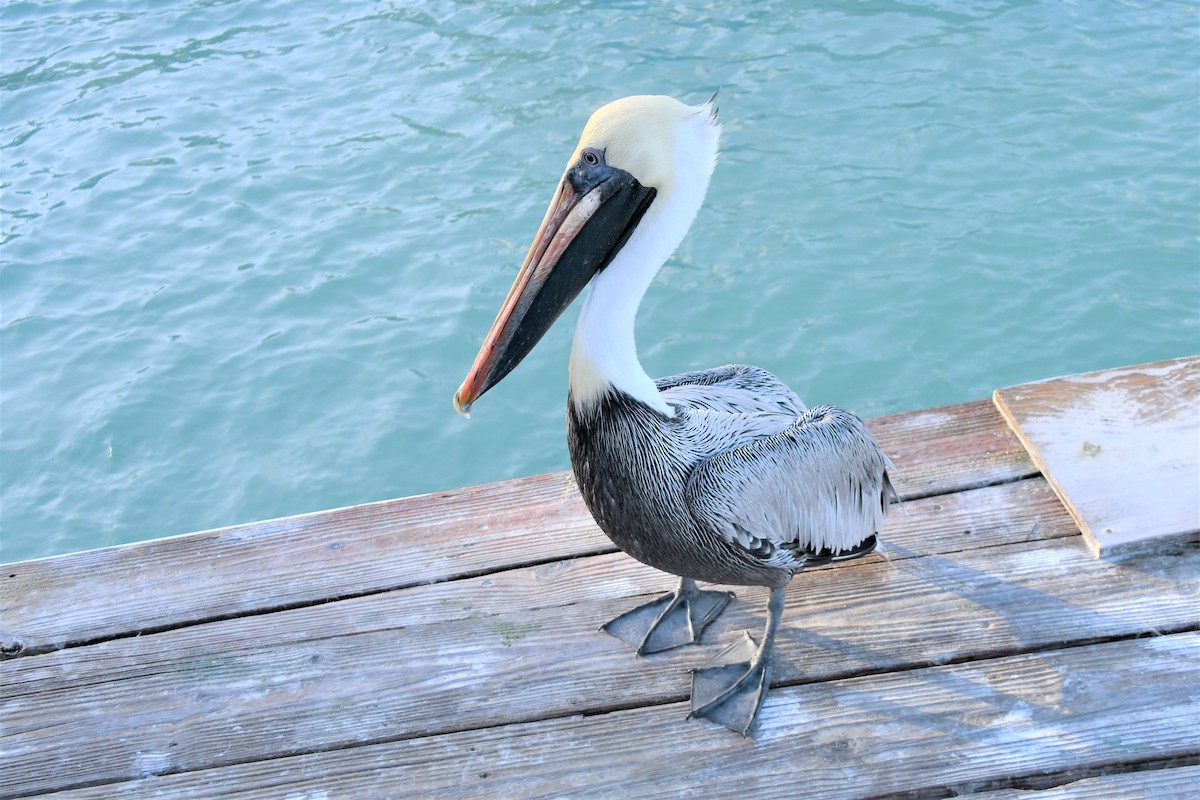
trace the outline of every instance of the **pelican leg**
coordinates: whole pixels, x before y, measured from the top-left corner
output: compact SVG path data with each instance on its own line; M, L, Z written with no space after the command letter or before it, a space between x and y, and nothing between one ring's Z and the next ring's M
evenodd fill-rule
M771 663L775 635L781 620L785 597L784 587L771 588L768 604L768 617L762 641L756 648L753 638L746 632L743 637L709 661L710 665L693 671L692 692L692 709L687 718L703 717L723 725L745 736L756 717L770 685ZM748 655L748 660L740 660Z
M682 578L677 589L621 615L602 626L602 630L624 640L634 647L638 656L664 651L686 644L698 642L703 631L724 609L734 595L729 592L701 591L692 579Z

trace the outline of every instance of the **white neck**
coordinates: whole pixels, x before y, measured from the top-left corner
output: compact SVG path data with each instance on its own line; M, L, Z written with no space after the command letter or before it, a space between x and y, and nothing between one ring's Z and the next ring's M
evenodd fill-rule
M634 335L637 310L652 279L681 242L703 202L715 161L719 130L703 114L681 125L676 139L674 181L668 192L659 194L622 249L593 281L585 298L576 327L569 368L572 402L581 409L599 401L606 391L617 389L669 416L673 413L638 360Z

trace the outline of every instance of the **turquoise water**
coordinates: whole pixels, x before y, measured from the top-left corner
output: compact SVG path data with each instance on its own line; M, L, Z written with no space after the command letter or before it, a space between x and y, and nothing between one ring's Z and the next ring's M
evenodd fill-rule
M567 468L563 415L572 312L521 367L460 420L449 403L508 287L588 114L625 93L667 93L698 103L720 87L724 151L697 225L650 291L638 321L643 364L655 375L743 360L773 369L810 402L835 402L868 416L986 397L997 386L1200 351L1200 28L1196 2L729 3L703 9L652 3L287 2L7 3L0 14L0 243L0 440L2 560L17 560Z

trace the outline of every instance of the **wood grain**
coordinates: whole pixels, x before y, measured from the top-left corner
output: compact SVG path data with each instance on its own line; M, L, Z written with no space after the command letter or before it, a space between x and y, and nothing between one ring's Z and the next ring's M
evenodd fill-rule
M581 559L580 574L589 576L572 604L538 609L537 589L514 589L504 612L420 621L420 610L449 599L445 585L421 587L325 605L177 629L150 637L119 640L8 662L0 672L0 691L6 698L6 723L0 747L6 754L6 788L44 792L65 785L130 780L142 772L190 771L246 761L480 728L681 702L689 694L687 673L747 628L757 631L763 621L763 592L744 589L701 646L637 660L623 643L595 631L599 623L630 606L630 598L591 599L585 592L591 581L638 590L661 578L624 558L608 555ZM1200 625L1195 598L1200 552L1188 550L1123 565L1094 560L1077 536L887 562L882 559L804 574L794 581L778 642L777 684L812 683L1010 654ZM692 727L680 712L675 721L680 730ZM482 586L457 597L466 603ZM513 586L537 586L528 578Z
M1200 667L1200 635L1178 634L1006 657L974 663L855 678L777 689L767 698L758 740L748 740L681 720L687 708L679 703L474 730L203 770L63 793L58 798L318 798L582 798L808 798L947 797L1047 775L1078 775L1140 759L1187 761L1200 755L1194 721L1200 713L1200 689L1193 678ZM1158 784L1178 787L1180 778Z

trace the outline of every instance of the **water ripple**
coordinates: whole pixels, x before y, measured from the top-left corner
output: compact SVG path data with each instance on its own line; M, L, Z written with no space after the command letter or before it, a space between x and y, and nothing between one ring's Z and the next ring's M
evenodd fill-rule
M503 297L588 112L611 97L650 90L702 101L718 87L725 127L722 159L696 226L649 293L638 326L644 364L658 374L744 359L773 369L811 401L835 402L869 415L984 397L997 385L1195 352L1200 341L1200 100L1195 89L1195 6L1183 3L1076 5L1025 2L664 4L312 2L129 4L117 12L10 2L0 17L0 350L0 510L4 561L452 487L566 467L562 414L571 313L464 424L448 402Z

